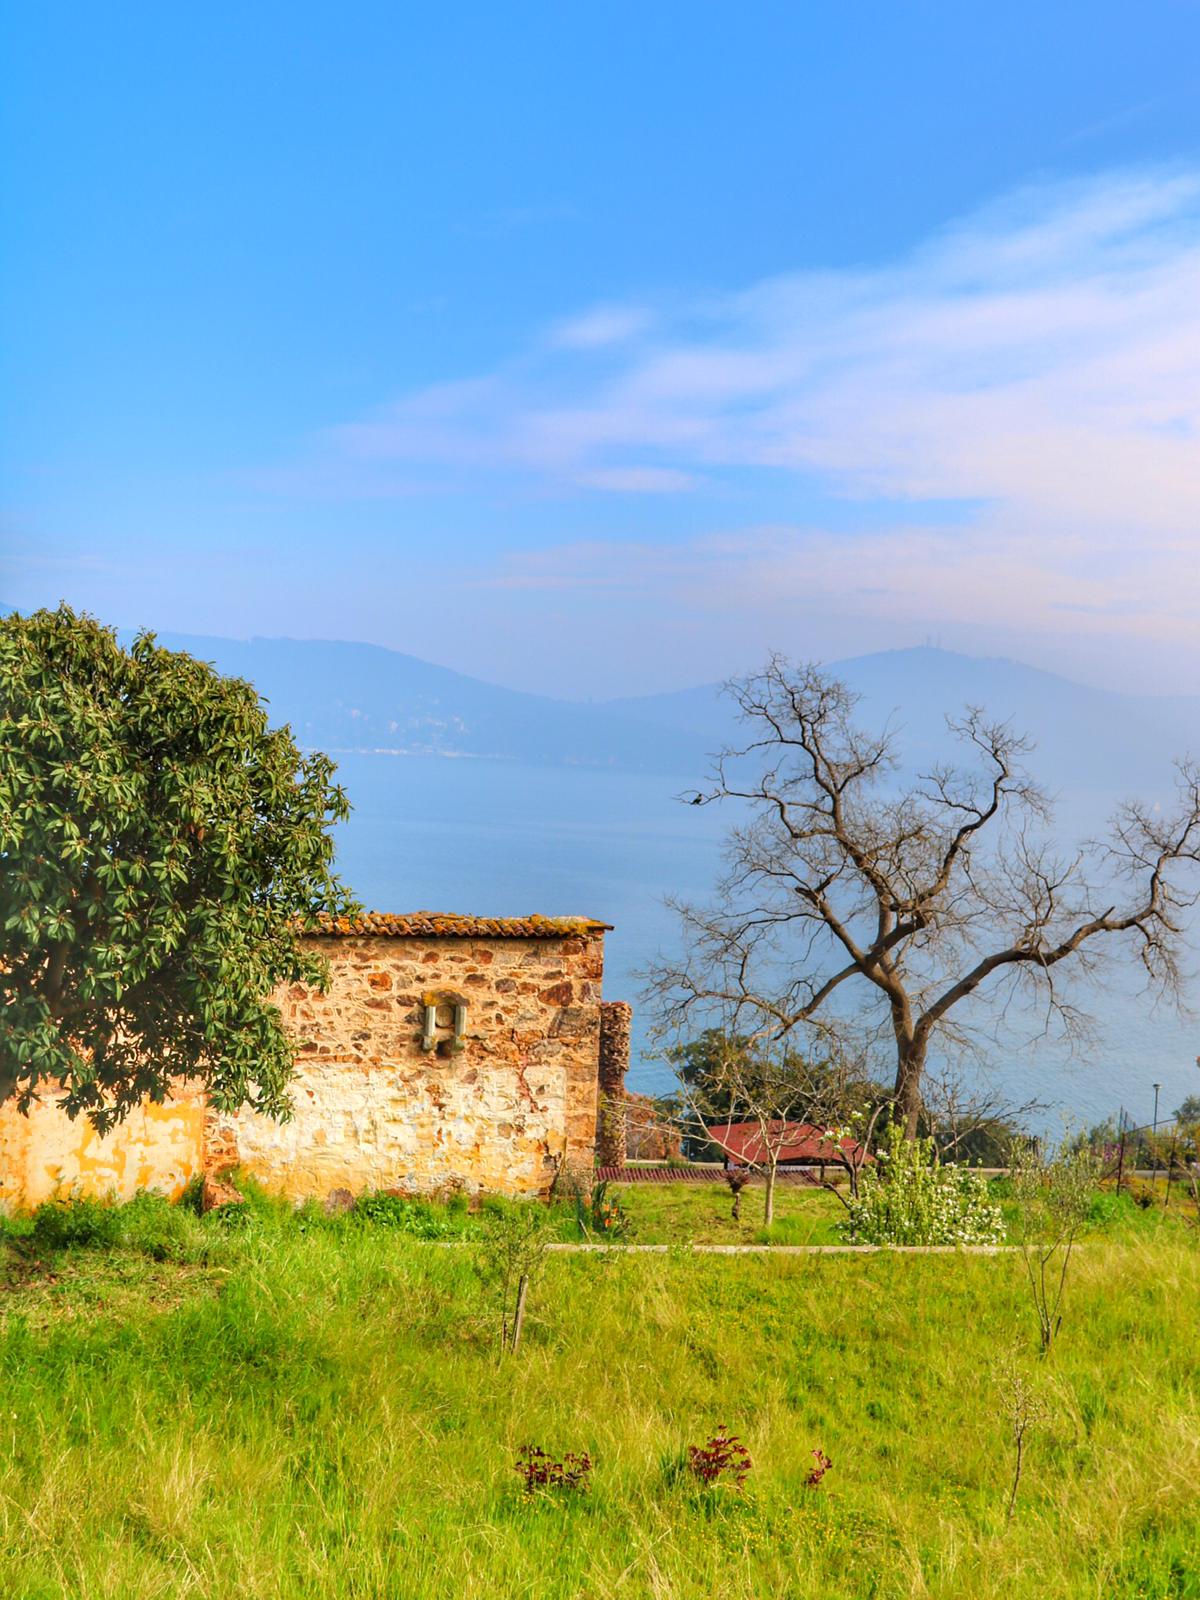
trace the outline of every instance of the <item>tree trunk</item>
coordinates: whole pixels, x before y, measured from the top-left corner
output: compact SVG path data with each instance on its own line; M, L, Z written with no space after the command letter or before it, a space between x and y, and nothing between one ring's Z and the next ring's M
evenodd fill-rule
M776 1163L772 1161L768 1166L765 1178L764 1226L768 1228L772 1226L774 1218L774 1207L776 1172Z
M516 1354L519 1348L523 1327L529 1279L527 1274L522 1274L520 1278L510 1347L510 1352Z
M921 1090L927 1043L922 1039L902 1040L898 1041L897 1069L894 1088L897 1115L903 1126L905 1138L911 1140L916 1139L922 1100Z

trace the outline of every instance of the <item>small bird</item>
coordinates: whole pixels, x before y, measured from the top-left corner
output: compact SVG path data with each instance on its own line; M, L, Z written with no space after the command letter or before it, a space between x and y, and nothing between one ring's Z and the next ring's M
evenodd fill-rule
M693 805L699 805L703 803L704 799L704 795L698 792L690 802Z

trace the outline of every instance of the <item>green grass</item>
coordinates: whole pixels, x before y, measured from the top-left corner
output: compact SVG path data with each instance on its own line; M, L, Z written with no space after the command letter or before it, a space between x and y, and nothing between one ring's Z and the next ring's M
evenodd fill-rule
M629 1223L629 1243L755 1244L824 1245L845 1243L845 1205L828 1190L785 1183L777 1185L774 1222L770 1230L763 1228L763 1190L760 1184L743 1189L740 1222L731 1219L732 1197L724 1182L612 1185L611 1189ZM1192 1233L1197 1222L1195 1207L1176 1189L1170 1210L1163 1209L1161 1188L1156 1192L1143 1183L1136 1191L1149 1197L1156 1193L1159 1204L1142 1209L1126 1194L1116 1195L1110 1187L1096 1195L1086 1236L1143 1237ZM993 1180L991 1187L1010 1226L1015 1212L1004 1180ZM565 1239L573 1230L563 1229Z
M1200 1248L1193 1232L1174 1228L1097 1234L1078 1258L1058 1349L1042 1363L1016 1257L851 1257L553 1256L532 1295L525 1347L516 1359L497 1361L494 1306L472 1267L476 1247L446 1249L386 1227L284 1212L258 1196L236 1222L145 1201L121 1210L107 1237L58 1249L21 1240L0 1293L0 1593L5 1599L230 1600L653 1597L881 1597L1088 1596L1100 1600L1189 1600L1200 1595L1200 1404L1197 1367ZM1015 1337L1048 1401L1050 1417L1033 1435L1015 1520L1003 1520L1011 1460L996 1368ZM745 1438L755 1462L745 1495L701 1492L679 1467L683 1452L725 1422ZM524 1442L594 1457L593 1491L579 1500L523 1499L513 1465ZM835 1461L819 1492L803 1486L814 1447Z
M840 1227L846 1208L828 1191L786 1183L776 1186L775 1221L769 1233L763 1228L763 1189L757 1185L742 1191L740 1223L731 1220L732 1197L725 1182L612 1185L611 1190L630 1224L629 1242L637 1243L751 1244L765 1242L795 1244L828 1244L844 1242Z

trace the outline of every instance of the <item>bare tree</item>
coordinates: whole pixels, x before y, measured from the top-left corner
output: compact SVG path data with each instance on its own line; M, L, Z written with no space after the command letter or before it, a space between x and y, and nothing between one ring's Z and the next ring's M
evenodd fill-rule
M940 1160L978 1160L982 1151L992 1158L981 1164L1002 1166L1006 1163L1012 1140L1023 1131L1031 1117L1048 1111L1047 1103L1034 1096L1017 1103L987 1084L967 1083L961 1072L947 1065L931 1065L926 1068L923 1086L924 1131L934 1138Z
M821 1162L844 1167L855 1189L864 1147L850 1118L866 1106L872 1129L882 1108L868 1105L870 1086L852 1061L822 1038L825 1049L807 1056L793 1047L712 1030L702 1070L679 1075L686 1114L693 1124L703 1124L707 1139L735 1163L762 1175L765 1187L764 1226L772 1226L778 1169L786 1148L796 1142L798 1126L813 1130ZM740 1192L735 1190L735 1217L740 1214Z
M1050 1353L1060 1328L1067 1277L1075 1244L1088 1219L1099 1175L1099 1165L1090 1149L1065 1147L1049 1152L1039 1141L1025 1139L1014 1143L1008 1165L1016 1211L1013 1231L1022 1255L1039 1326L1042 1353Z
M947 723L965 747L967 766L940 763L901 783L895 734L866 732L853 721L857 695L815 666L795 666L776 656L762 672L728 686L748 732L744 744L717 757L710 787L692 803L740 802L748 813L729 833L725 876L711 910L680 904L686 955L652 972L650 990L666 1029L694 1029L698 1018L719 1015L738 1032L772 1031L781 1039L803 1024L846 1013L852 996L894 1047L895 1097L909 1137L916 1134L930 1044L964 1038L965 1001L986 1001L992 1017L1024 995L1070 1035L1087 1022L1057 981L1061 965L1092 972L1103 946L1132 946L1153 987L1178 995L1183 915L1200 894L1182 870L1200 861L1200 766L1179 762L1179 804L1171 815L1128 802L1114 816L1111 838L1063 856L1038 829L1051 817L1046 795L1021 767L1029 742L976 708Z

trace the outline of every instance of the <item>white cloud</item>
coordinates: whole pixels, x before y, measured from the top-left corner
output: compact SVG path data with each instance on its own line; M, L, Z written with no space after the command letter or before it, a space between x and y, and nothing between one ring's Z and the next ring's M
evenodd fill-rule
M607 306L597 308L561 323L552 330L551 343L565 349L589 350L603 348L624 343L646 330L651 320L649 312L639 307Z
M333 431L326 441L342 466L484 485L497 474L567 494L690 495L700 519L714 489L722 492L723 519L740 495L776 509L782 525L660 550L653 543L653 503L647 499L645 546L583 546L505 562L499 581L567 587L602 582L605 567L673 586L697 605L776 607L786 595L855 601L865 614L995 620L1027 630L1192 638L1200 597L1200 175L1150 171L1025 191L941 231L903 259L868 270L799 272L670 308L600 306L555 326L500 371L411 393L373 417ZM789 515L801 491L806 505L841 503L824 525L794 527ZM950 501L950 512L931 528L928 505Z

